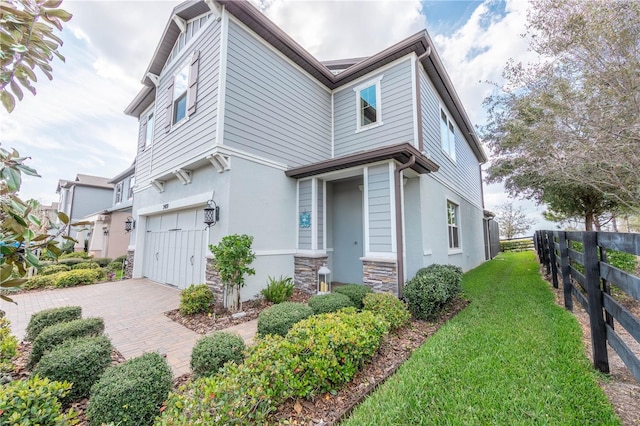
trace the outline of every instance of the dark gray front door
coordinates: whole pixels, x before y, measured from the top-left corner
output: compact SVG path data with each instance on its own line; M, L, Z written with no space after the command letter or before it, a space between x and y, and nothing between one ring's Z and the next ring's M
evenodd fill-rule
M333 280L342 283L362 283L362 263L360 259L363 255L363 210L362 191L358 188L362 186L362 177L345 181L333 183L332 209L333 235Z

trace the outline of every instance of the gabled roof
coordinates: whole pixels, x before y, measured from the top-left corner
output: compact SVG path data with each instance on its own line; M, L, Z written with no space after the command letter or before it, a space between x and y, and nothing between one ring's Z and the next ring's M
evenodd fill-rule
M77 174L75 180L59 180L56 192L59 193L62 188L69 188L73 186L78 186L93 187L107 189L113 189L113 185L109 183L109 178L90 175L81 174Z
M331 61L323 63L314 57L247 0L215 0L215 3L225 7L229 12L278 50L328 88L333 90L352 81L412 52L418 56L427 73L451 114L468 141L479 162L486 162L487 158L472 125L426 30L421 31L378 53L353 64L334 76L328 66L332 66ZM155 96L155 88L152 81L147 76L147 72L159 75L180 33L177 25L171 18L167 25L142 81L145 86L138 94L126 109L124 113L138 117L152 103ZM185 19L190 19L211 10L205 1L187 1L175 7L173 14ZM346 62L335 61L342 65Z
M109 180L108 183L113 184L123 180L128 177L133 175L135 170L135 166L136 162L134 161L131 166L130 166L126 169L114 177Z

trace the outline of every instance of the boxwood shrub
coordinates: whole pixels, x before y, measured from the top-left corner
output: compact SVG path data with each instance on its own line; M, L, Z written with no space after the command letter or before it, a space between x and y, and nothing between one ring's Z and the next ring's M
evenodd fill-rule
M73 251L75 252L67 253L63 254L59 256L59 259L70 259L68 258L77 259L81 259L86 260L84 259L88 259L92 256L88 253L83 251L77 252Z
M3 385L0 395L0 425L47 425L66 426L75 423L76 412L71 411L65 414L62 410L62 405L61 401L71 388L71 384L67 382L56 382L45 378L33 377L27 380L15 380Z
M341 286L334 288L333 293L342 294L348 296L351 300L354 306L359 309L363 309L363 299L367 294L372 293L372 289L366 285L356 284L350 284Z
M40 333L33 341L32 348L28 364L32 367L37 364L46 351L49 351L68 340L80 337L95 336L102 334L104 330L104 322L102 318L89 318L85 319L81 319L55 324L44 329Z
M49 275L54 274L59 272L68 271L71 269L68 265L60 264L54 264L48 266L42 267L38 274L39 275Z
M369 293L363 299L364 310L370 311L379 316L389 323L390 329L393 330L406 325L410 322L411 315L404 303L391 293Z
M409 309L416 319L432 320L448 302L457 296L461 290L460 286L462 274L461 270L457 267L449 265L431 265L430 267L421 269L414 278L410 280L405 284L404 291L404 296L408 303Z
M26 339L32 341L37 337L44 328L56 324L76 320L81 318L82 310L81 306L67 306L63 307L55 308L40 311L32 315L26 329Z
M106 275L102 269L79 269L65 272L61 272L55 275L53 281L53 286L57 288L70 287L81 285L93 284L101 280L105 279Z
M28 279L29 280L22 285L22 289L35 289L40 288L53 287L55 278L59 272L55 273L49 274L44 275L40 274L34 276Z
M172 373L165 359L157 353L146 353L139 357L131 359L122 364L107 369L98 382L93 385L87 411L87 415L91 426L113 423L122 426L137 426L151 424L156 416L160 414L159 408L166 399L172 386Z
M257 336L265 336L271 334L284 336L295 323L310 316L314 313L312 308L304 303L292 302L282 302L282 303L274 305L262 311L258 316L257 331Z
M355 305L349 296L337 293L332 293L328 294L316 295L310 298L308 302L309 306L313 309L314 314L320 314L334 312L347 307L354 307Z
M89 262L85 262L76 264L71 267L72 270L87 269L95 269L100 268L100 265L95 262L91 261Z
M240 364L244 358L245 342L239 335L226 332L216 332L200 339L195 345L192 352L190 365L195 377L208 376L214 375L227 362L232 361Z
M209 312L214 301L214 294L207 284L192 284L181 291L180 308L180 313L183 315L189 315L199 313Z
M86 258L73 257L71 258L59 258L57 263L67 265L71 267L74 265L87 262Z
M102 257L98 258L94 258L93 261L93 262L97 263L100 267L107 267L112 261L112 259L107 257Z
M63 404L88 396L92 385L98 380L111 361L111 354L112 348L111 343L105 335L100 336L77 338L66 341L43 355L32 373L41 377L45 377L55 381L67 381L72 383L73 385L68 395L62 399Z

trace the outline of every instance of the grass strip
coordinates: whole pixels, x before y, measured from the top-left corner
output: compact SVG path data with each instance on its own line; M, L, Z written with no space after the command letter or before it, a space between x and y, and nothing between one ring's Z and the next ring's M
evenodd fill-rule
M467 308L451 320L433 336L379 389L367 398L343 425L485 425L489 424L510 425L548 424L559 425L619 425L620 421L597 382L598 376L585 355L580 327L573 315L555 304L549 285L541 279L533 252L503 254L465 274L462 283L465 294L472 302Z

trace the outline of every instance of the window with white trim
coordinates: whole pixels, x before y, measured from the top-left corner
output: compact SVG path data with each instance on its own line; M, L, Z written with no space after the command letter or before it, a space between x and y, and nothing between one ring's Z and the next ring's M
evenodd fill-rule
M189 64L186 64L174 78L173 95L173 125L183 120L187 115L187 100L188 90L189 68Z
M145 142L144 148L146 149L150 147L152 144L153 139L154 123L154 117L153 108L148 114L146 119Z
M447 200L447 213L448 231L448 235L449 249L460 249L459 224L459 206L452 202Z
M380 83L382 76L377 79L377 80L368 82L355 88L356 96L357 131L363 130L371 127L375 127L382 124L381 109L381 94Z
M135 176L131 176L129 179L128 197L128 201L129 200L133 198L133 191L135 184Z
M119 182L116 184L115 191L115 202L116 204L122 202L123 194L123 182Z
M450 119L443 109L441 109L441 117L440 121L441 133L441 148L452 160L456 161L455 137L455 133L454 126Z

